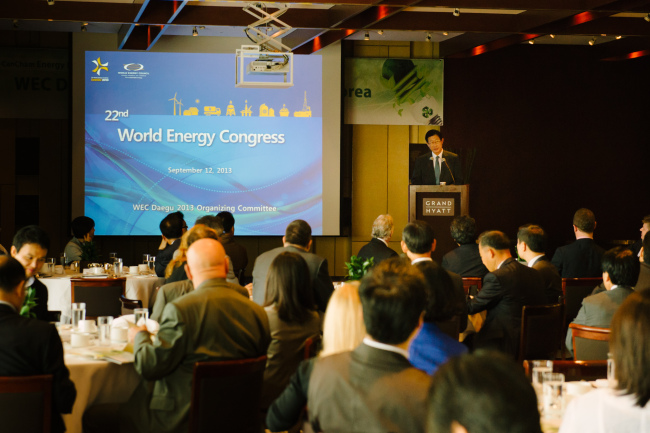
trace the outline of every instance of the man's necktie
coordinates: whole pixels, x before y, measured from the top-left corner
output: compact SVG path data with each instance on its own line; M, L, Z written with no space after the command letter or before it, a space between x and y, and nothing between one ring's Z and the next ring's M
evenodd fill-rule
M440 157L438 156L435 157L434 167L434 171L436 180L436 184L440 184Z

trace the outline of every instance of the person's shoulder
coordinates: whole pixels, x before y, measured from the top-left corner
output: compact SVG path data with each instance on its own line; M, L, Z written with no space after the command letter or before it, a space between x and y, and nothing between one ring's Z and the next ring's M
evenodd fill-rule
M458 155L455 153L448 151L444 150L442 156L445 158L458 158Z

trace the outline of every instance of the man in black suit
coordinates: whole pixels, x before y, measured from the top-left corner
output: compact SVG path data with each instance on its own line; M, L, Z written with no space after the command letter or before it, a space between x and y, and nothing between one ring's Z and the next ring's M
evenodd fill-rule
M184 219L183 213L179 211L167 215L161 222L159 227L162 234L162 238L157 255L156 254L155 269L156 275L161 278L165 276L165 270L167 266L173 258L174 254L180 245L181 237L187 230L187 225Z
M450 230L452 238L460 246L444 255L442 261L442 267L449 271L459 274L462 277L474 277L483 278L488 271L481 259L476 241L476 224L474 218L467 215L455 217L450 226Z
M309 382L307 403L309 408L309 419L314 431L327 431L418 433L425 433L426 397L431 379L426 373L413 367L408 360L408 346L422 325L423 309L426 302L425 283L421 273L401 258L391 258L374 267L362 280L359 291L367 334L360 346L351 352L346 352L319 358L315 361Z
M379 215L373 223L372 230L372 237L371 241L360 249L358 256L367 260L368 259L373 258L375 265L388 258L397 256L398 254L387 245L393 235L394 225L392 216L388 214L384 215Z
M555 253L552 259L552 263L556 267L562 278L576 278L601 277L601 260L604 250L594 242L593 235L596 225L595 214L590 210L585 208L581 208L574 214L573 223L573 228L576 239L572 244L558 248Z
M423 221L415 221L406 225L403 231L401 244L402 250L411 261L412 265L425 261L433 261L431 254L436 249L436 242L434 230L429 224ZM453 284L455 292L454 297L458 299L464 299L465 295L462 279L458 274L447 270ZM467 326L467 310L463 304L459 309L460 310L459 321L459 331L464 332Z
M545 285L545 292L548 304L557 303L562 293L562 280L556 268L545 255L547 240L546 234L541 226L529 224L521 227L517 234L517 249L519 256L526 261L528 266L538 271L541 275Z
M23 304L26 293L25 283L25 271L20 262L13 258L3 255L0 259L0 330L0 376L53 375L51 429L53 433L65 432L65 427L61 414L71 412L76 396L76 389L69 377L69 372L64 363L62 343L55 326L43 321L20 316L19 311Z
M10 251L11 256L18 260L24 268L26 280L25 286L27 287L25 304L21 313L29 317L34 317L41 320L48 320L48 291L46 286L36 278L36 275L44 264L50 244L50 239L46 232L38 226L27 226L19 230L14 237Z
M641 290L650 289L650 236L645 235L643 241L643 248L641 249L642 255L642 261L640 264L640 270L638 279L635 285L635 290L639 291Z
M487 310L486 319L478 333L472 337L471 345L476 349L482 348L499 350L515 358L518 354L522 311L523 305L541 305L546 303L543 281L539 272L521 264L511 256L509 238L501 231L489 231L482 233L479 237L479 250L484 264L490 272L485 276L482 288L475 297L469 297L467 301L469 314L474 314Z
M223 226L223 234L220 233L220 241L231 260L234 268L234 272L238 279L240 279L239 283L243 284L243 272L248 264L248 257L246 248L242 245L234 240L235 226L235 219L231 212L223 211L216 215L221 219Z
M256 258L252 274L253 278L252 289L253 301L260 305L264 305L266 289L266 277L272 261L282 252L289 251L300 254L307 262L310 272L314 298L319 311L324 312L330 297L334 289L329 275L327 260L309 252L312 245L311 228L307 222L302 220L295 220L288 225L285 234L282 239L284 246L265 252ZM251 289L249 284L247 288Z
M411 178L411 184L416 185L427 185L454 184L459 185L464 183L462 173L460 160L457 154L443 150L444 139L442 133L436 130L429 130L425 136L425 140L431 152L421 156L416 159L413 174Z
M642 258L641 251L642 246L645 235L650 229L650 215L646 215L642 220L642 225L640 229L640 239L633 244L631 248L637 257Z

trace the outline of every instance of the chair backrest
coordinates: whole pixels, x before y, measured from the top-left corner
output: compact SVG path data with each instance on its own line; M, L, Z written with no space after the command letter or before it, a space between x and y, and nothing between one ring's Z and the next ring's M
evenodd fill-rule
M591 294L595 287L602 283L602 278L562 278L562 289L565 300L565 323L567 324L572 322L577 315L581 307L583 299Z
M607 378L607 361L601 360L583 361L553 360L553 372L565 374L565 381L581 381L579 380L592 381ZM524 361L523 363L526 374L529 378L533 370L528 361Z
M76 278L71 278L71 292L72 298L71 302L82 302L86 303L86 318L93 319L102 316L110 316L117 317L121 315L121 306L120 297L125 294L125 288L126 278L111 278L99 280Z
M580 325L572 322L569 326L572 331L572 342L574 357L575 360L607 360L607 354L609 350L609 345L610 329Z
M136 308L143 308L142 300L136 299L127 299L124 295L120 295L119 299L121 303L122 309L121 313L124 315L129 314L133 314L133 310Z
M0 417L2 426L1 430L8 432L35 433L49 433L51 428L52 394L52 375L38 375L35 376L0 377Z
M322 338L320 334L312 336L306 339L304 343L304 359L308 359L316 356L321 349L321 344Z
M482 287L482 278L476 277L463 277L462 279L463 283L463 287L466 295L470 292L470 289L472 289L473 293L477 293Z
M528 305L523 307L522 314L519 354L519 360L522 361L526 359L554 359L557 352L561 347L563 331L563 304L540 305Z
M267 357L265 355L257 358L227 361L199 362L194 365L189 433L207 432L234 433L260 433L260 406L263 378Z

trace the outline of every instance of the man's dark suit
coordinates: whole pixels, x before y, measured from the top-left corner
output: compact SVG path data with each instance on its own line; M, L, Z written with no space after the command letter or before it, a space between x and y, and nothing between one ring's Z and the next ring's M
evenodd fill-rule
M482 288L475 298L467 301L469 314L473 314L487 310L487 315L482 327L474 339L474 349L483 348L497 349L514 357L517 356L520 334L522 309L524 305L541 305L546 303L543 281L539 272L519 263L512 257L505 260L497 270L489 273L485 276Z
M35 277L31 287L35 289L36 305L31 311L37 319L47 321L49 320L48 313L48 291L46 286Z
M76 390L74 384L69 378L69 372L64 363L62 343L55 326L43 321L22 317L10 306L6 304L0 304L0 376L18 376L48 374L53 374L52 408L51 431L57 433L65 431L65 426L61 414L71 412L76 396Z
M404 356L398 353L374 348L363 343L352 352L346 352L317 359L312 371L308 390L309 419L315 431L345 431L349 432L382 433L394 432L413 433L424 432L426 423L426 398L431 379L427 374L413 367Z
M181 242L181 238L175 240L172 244L168 244L163 250L159 250L156 256L155 271L157 276L163 278L165 275L165 270L167 266L173 258L174 253L179 247Z
M235 275L239 278L240 271L245 269L248 264L248 257L246 248L235 241L232 234L228 233L220 236L220 240L228 256L230 257L233 265Z
M542 256L534 262L532 268L538 271L541 275L544 282L547 301L549 304L557 303L559 298L562 294L562 280L556 268L555 267L546 256Z
M442 261L442 267L449 271L455 272L462 277L476 277L481 278L485 276L488 272L480 257L478 246L475 242L472 244L464 244L444 255Z
M557 269L562 278L581 278L598 277L602 276L601 259L605 251L590 238L581 238L569 245L558 247L552 259L552 263Z
M325 311L328 302L333 292L333 285L329 275L327 260L305 250L291 246L286 247L279 247L264 253L257 257L252 274L253 278L253 301L260 305L264 305L265 295L265 287L268 270L273 260L281 253L286 251L300 254L306 261L310 271L314 299L319 311Z
M444 182L448 185L453 184L459 185L464 184L460 160L458 155L443 150L441 157L446 161L440 161L441 170L439 182ZM436 185L435 173L432 159L433 155L432 151L427 153L417 158L415 164L411 180L411 184L416 185Z
M265 310L240 294L236 286L228 283L223 279L212 279L204 282L195 290L176 299L164 307L158 334L152 341L147 333L139 332L135 337L133 348L135 359L134 368L144 378L127 403L121 407L120 431L124 433L135 432L176 433L187 432L188 427L193 369L195 362L251 358L265 355L270 341L269 323Z
M635 286L635 290L639 291L641 290L650 289L650 266L646 263L640 263L640 271L638 280Z
M382 261L389 258L393 257L398 256L397 252L396 252L385 244L382 240L376 238L372 238L370 242L362 247L357 256L365 259L374 258L374 265L376 265Z

